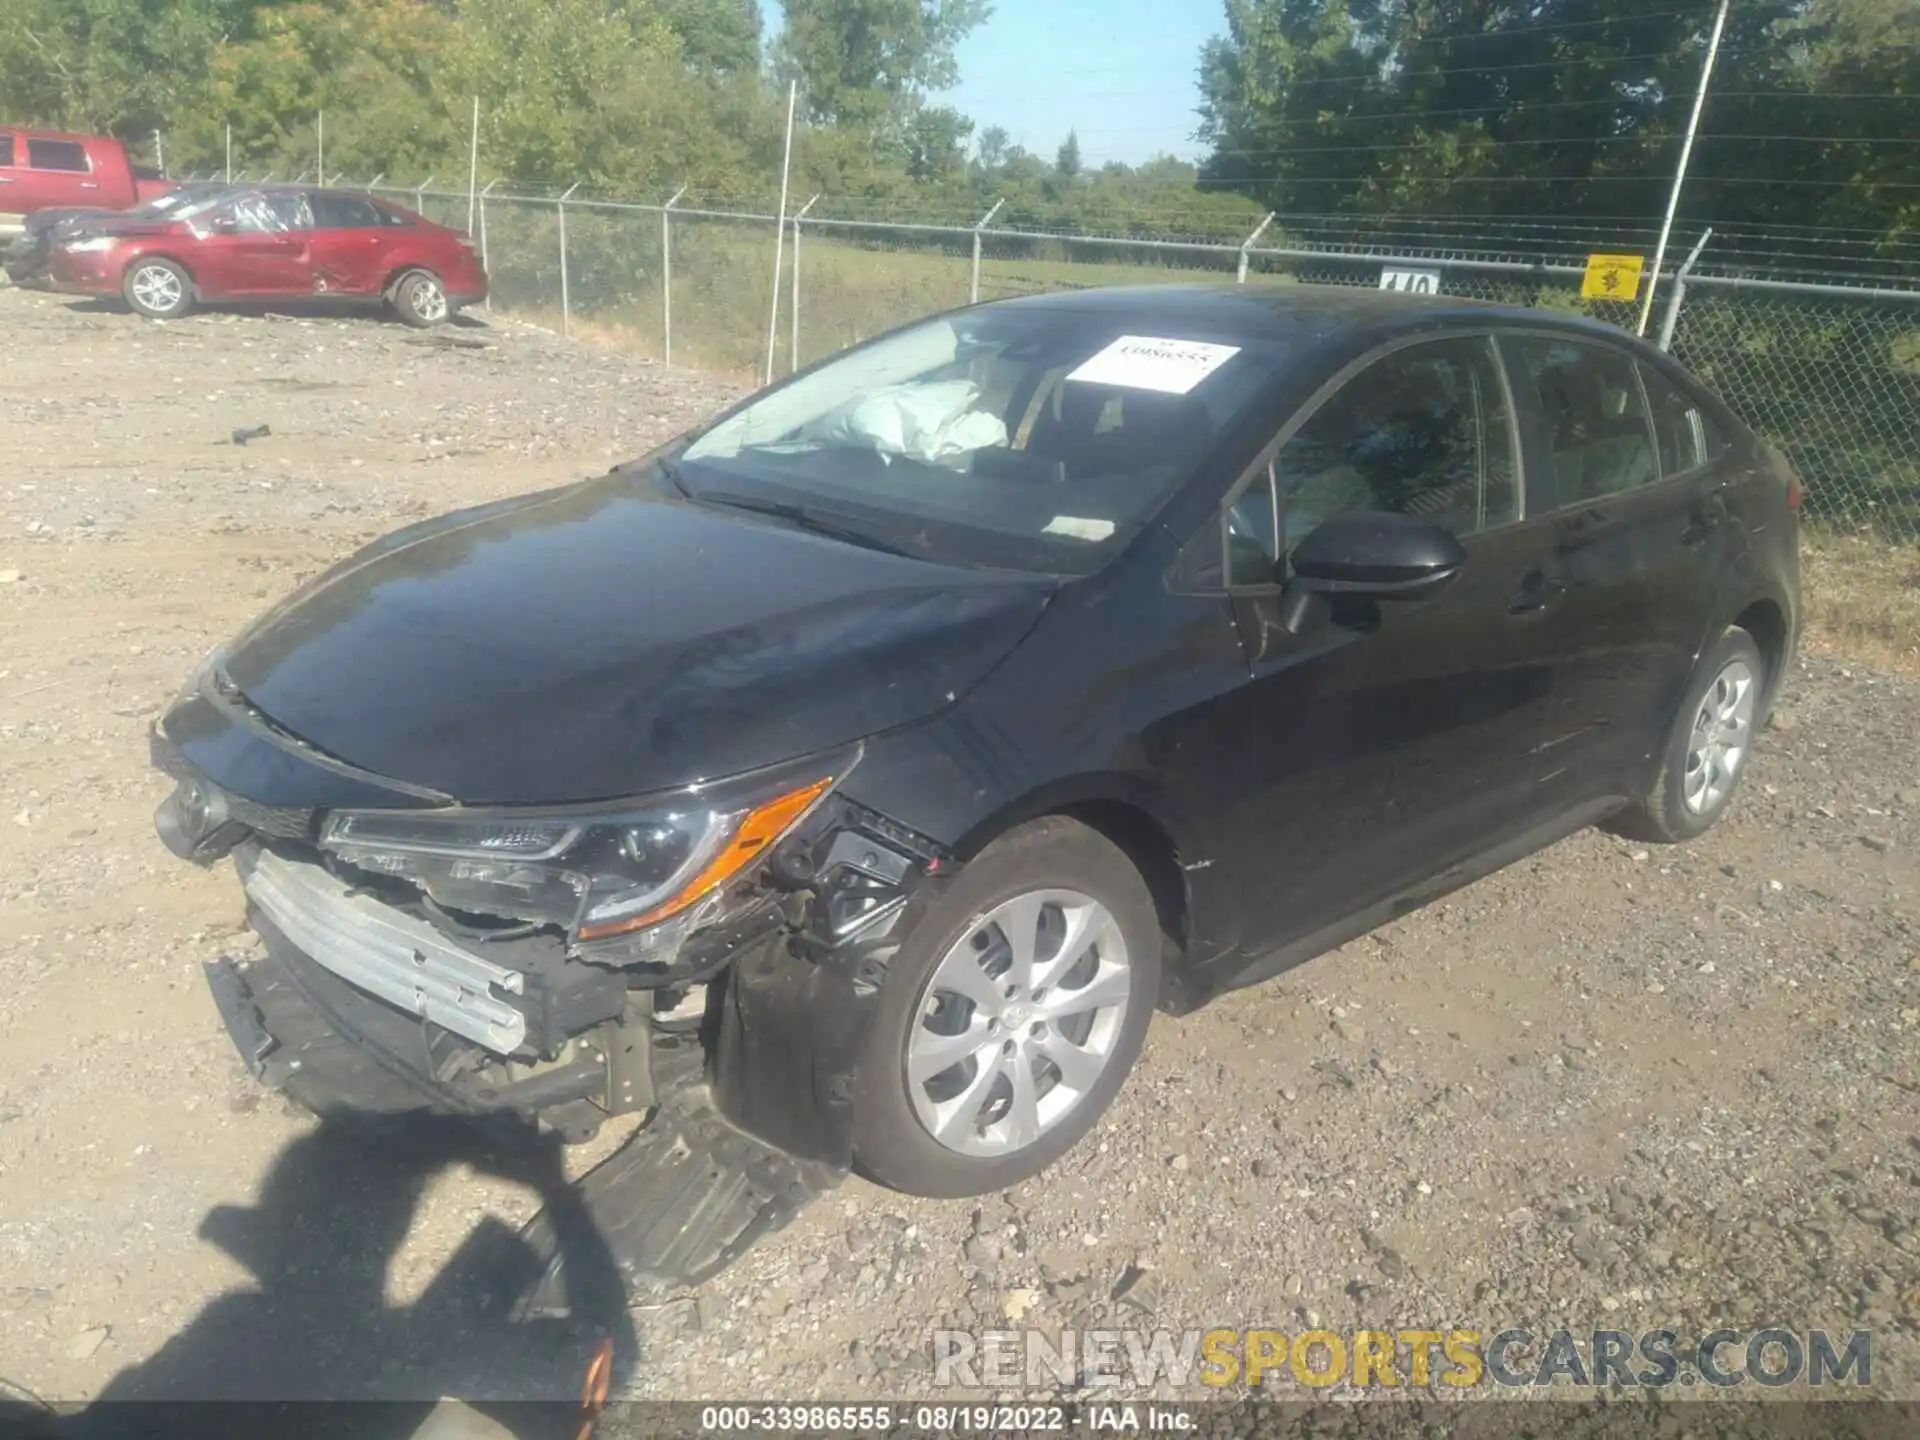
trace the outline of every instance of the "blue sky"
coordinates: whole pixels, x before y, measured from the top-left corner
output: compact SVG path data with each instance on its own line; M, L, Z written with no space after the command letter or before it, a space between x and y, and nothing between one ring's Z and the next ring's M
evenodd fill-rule
M1196 159L1203 149L1189 138L1197 123L1197 58L1204 41L1225 29L1220 0L996 0L995 13L958 48L960 85L938 98L973 118L977 131L995 123L1007 130L1014 142L1050 161L1070 127L1078 131L1084 162L1090 167L1112 159L1134 163L1163 152ZM770 37L778 25L777 3L761 0Z

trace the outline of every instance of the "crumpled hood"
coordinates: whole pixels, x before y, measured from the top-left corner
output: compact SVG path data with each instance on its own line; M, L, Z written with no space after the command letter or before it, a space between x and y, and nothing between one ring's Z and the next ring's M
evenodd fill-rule
M225 655L224 671L256 708L293 735L351 765L476 803L564 803L635 795L729 775L851 742L931 714L963 694L1031 629L1056 582L1046 578L946 567L853 546L738 512L669 499L646 477L615 474L602 480L459 513L390 535L303 588L243 633Z

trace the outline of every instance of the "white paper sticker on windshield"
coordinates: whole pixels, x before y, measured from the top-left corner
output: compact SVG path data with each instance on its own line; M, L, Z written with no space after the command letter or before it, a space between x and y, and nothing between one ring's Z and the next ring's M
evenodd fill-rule
M1116 531L1115 523L1108 519L1067 516L1056 516L1043 528L1043 533L1070 537L1095 542L1107 539Z
M1122 336L1088 359L1067 376L1068 380L1158 391L1173 394L1186 394L1239 351L1240 347L1206 342L1128 335Z

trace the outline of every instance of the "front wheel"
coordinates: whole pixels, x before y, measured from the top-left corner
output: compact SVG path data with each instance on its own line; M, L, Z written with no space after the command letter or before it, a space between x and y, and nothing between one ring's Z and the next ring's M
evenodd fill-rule
M1615 819L1612 829L1631 838L1670 843L1692 839L1708 830L1728 808L1751 754L1767 680L1767 666L1753 637L1745 629L1730 627L1701 657L1661 757L1660 769L1651 792Z
M453 310L440 279L429 272L416 270L405 275L395 287L392 296L392 303L402 322L417 328L429 328L445 323Z
M135 312L148 318L173 319L185 315L193 303L193 287L190 278L180 266L169 260L152 258L139 260L129 267L123 279L123 297Z
M1110 1104L1139 1054L1159 994L1161 934L1150 892L1125 853L1099 833L1066 817L1047 817L1012 830L984 850L922 914L890 967L862 1058L853 1107L856 1164L871 1180L911 1193L949 1198L998 1190L1035 1175L1077 1143Z

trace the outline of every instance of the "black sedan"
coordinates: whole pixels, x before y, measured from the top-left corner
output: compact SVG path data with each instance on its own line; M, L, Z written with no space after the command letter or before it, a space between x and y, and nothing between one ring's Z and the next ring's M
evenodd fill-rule
M1789 467L1672 360L1617 330L1565 317L1396 294L1230 286L1082 292L980 306L897 330L756 395L692 435L590 482L456 514L388 537L307 587L214 656L155 732L155 759L181 782L158 819L170 847L199 862L234 855L268 956L212 975L226 1018L258 1071L325 1112L507 1112L575 1138L620 1110L661 1109L690 1140L622 1173L632 1186L687 1154L776 1207L776 1172L825 1183L851 1166L888 1185L936 1196L990 1191L1037 1173L1081 1138L1120 1089L1155 1008L1179 1011L1264 979L1596 821L1662 841L1695 837L1727 810L1796 643L1800 484Z

